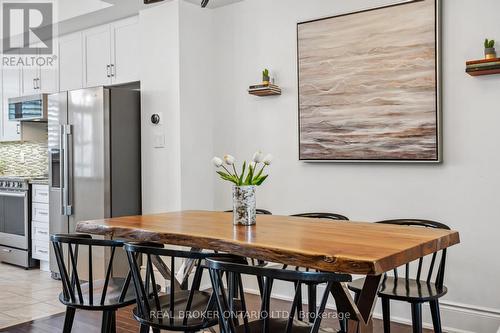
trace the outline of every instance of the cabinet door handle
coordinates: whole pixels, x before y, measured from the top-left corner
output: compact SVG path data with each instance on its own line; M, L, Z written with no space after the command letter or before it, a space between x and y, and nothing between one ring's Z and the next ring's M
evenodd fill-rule
M49 232L43 231L38 231L39 234L47 235L48 233Z
M34 77L33 82L33 89L36 90L36 80Z
M107 77L110 78L111 76L111 65L107 64L109 65L106 65L106 69Z
M36 80L37 84L37 88L38 90L41 89L40 82L40 78L37 78Z
M115 77L116 75L115 65L113 64L109 65L111 66L111 77Z
M40 250L39 248L38 252L45 254L49 253L48 252L47 250Z

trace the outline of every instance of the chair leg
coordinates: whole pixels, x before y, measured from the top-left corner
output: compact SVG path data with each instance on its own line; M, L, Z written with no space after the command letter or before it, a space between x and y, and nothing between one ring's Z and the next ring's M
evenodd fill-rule
M101 328L101 333L112 333L113 321L113 315L114 311L103 311L103 314Z
M382 303L383 319L384 333L390 333L390 299L386 298L381 298Z
M116 311L112 311L111 314L111 333L116 333Z
M439 300L435 299L437 300L431 301L430 302L430 306L433 324L434 330L435 333L442 333L441 321L439 304Z
M413 303L411 304L412 312L412 317L413 333L422 333L422 304L420 303Z
M64 319L63 333L70 333L72 329L74 319L75 315L76 309L72 307L67 307L66 310L65 321Z
M308 285L308 313L309 321L310 323L314 323L315 319L316 308L317 300L317 294L316 290L317 290L315 285Z
M348 325L348 320L345 318L341 318L343 319L339 319L340 331L340 333L347 333Z

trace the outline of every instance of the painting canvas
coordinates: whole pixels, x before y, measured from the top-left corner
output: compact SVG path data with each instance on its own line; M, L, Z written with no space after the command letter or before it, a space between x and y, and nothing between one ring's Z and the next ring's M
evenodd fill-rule
M440 115L437 42L438 30L437 0L425 0L395 5L301 23L297 24L298 50L299 109L299 150L300 160L355 161L405 161L440 162Z

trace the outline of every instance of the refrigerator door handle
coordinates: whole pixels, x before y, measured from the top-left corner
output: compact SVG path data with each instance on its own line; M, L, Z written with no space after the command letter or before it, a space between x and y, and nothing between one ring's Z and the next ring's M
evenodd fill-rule
M64 125L60 125L60 149L59 147L60 155L60 193L61 211L61 215L66 215L66 208L65 210L66 205L64 192L66 179L65 177L66 173L65 168L66 170L66 164L65 157L66 153L65 142L65 134Z
M72 125L63 125L64 136L63 145L64 152L63 156L64 172L63 191L62 191L64 199L63 198L64 206L64 214L62 215L70 216L73 214L72 209L72 205L70 204L70 200L71 182L69 174L70 165L69 160L70 152L71 148L69 143L69 139L72 135Z
M66 180L65 191L64 195L66 196L66 215L69 216L73 215L73 204L71 201L70 194L73 193L73 179L71 179L69 171L73 167L70 161L73 156L73 125L65 125L66 139L66 159L65 163L66 167L66 174L65 178Z

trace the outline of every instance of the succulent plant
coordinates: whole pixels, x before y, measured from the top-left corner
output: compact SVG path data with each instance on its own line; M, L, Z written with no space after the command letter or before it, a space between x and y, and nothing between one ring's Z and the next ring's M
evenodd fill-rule
M495 40L490 40L486 38L484 42L484 47L487 48L493 48L495 44Z

